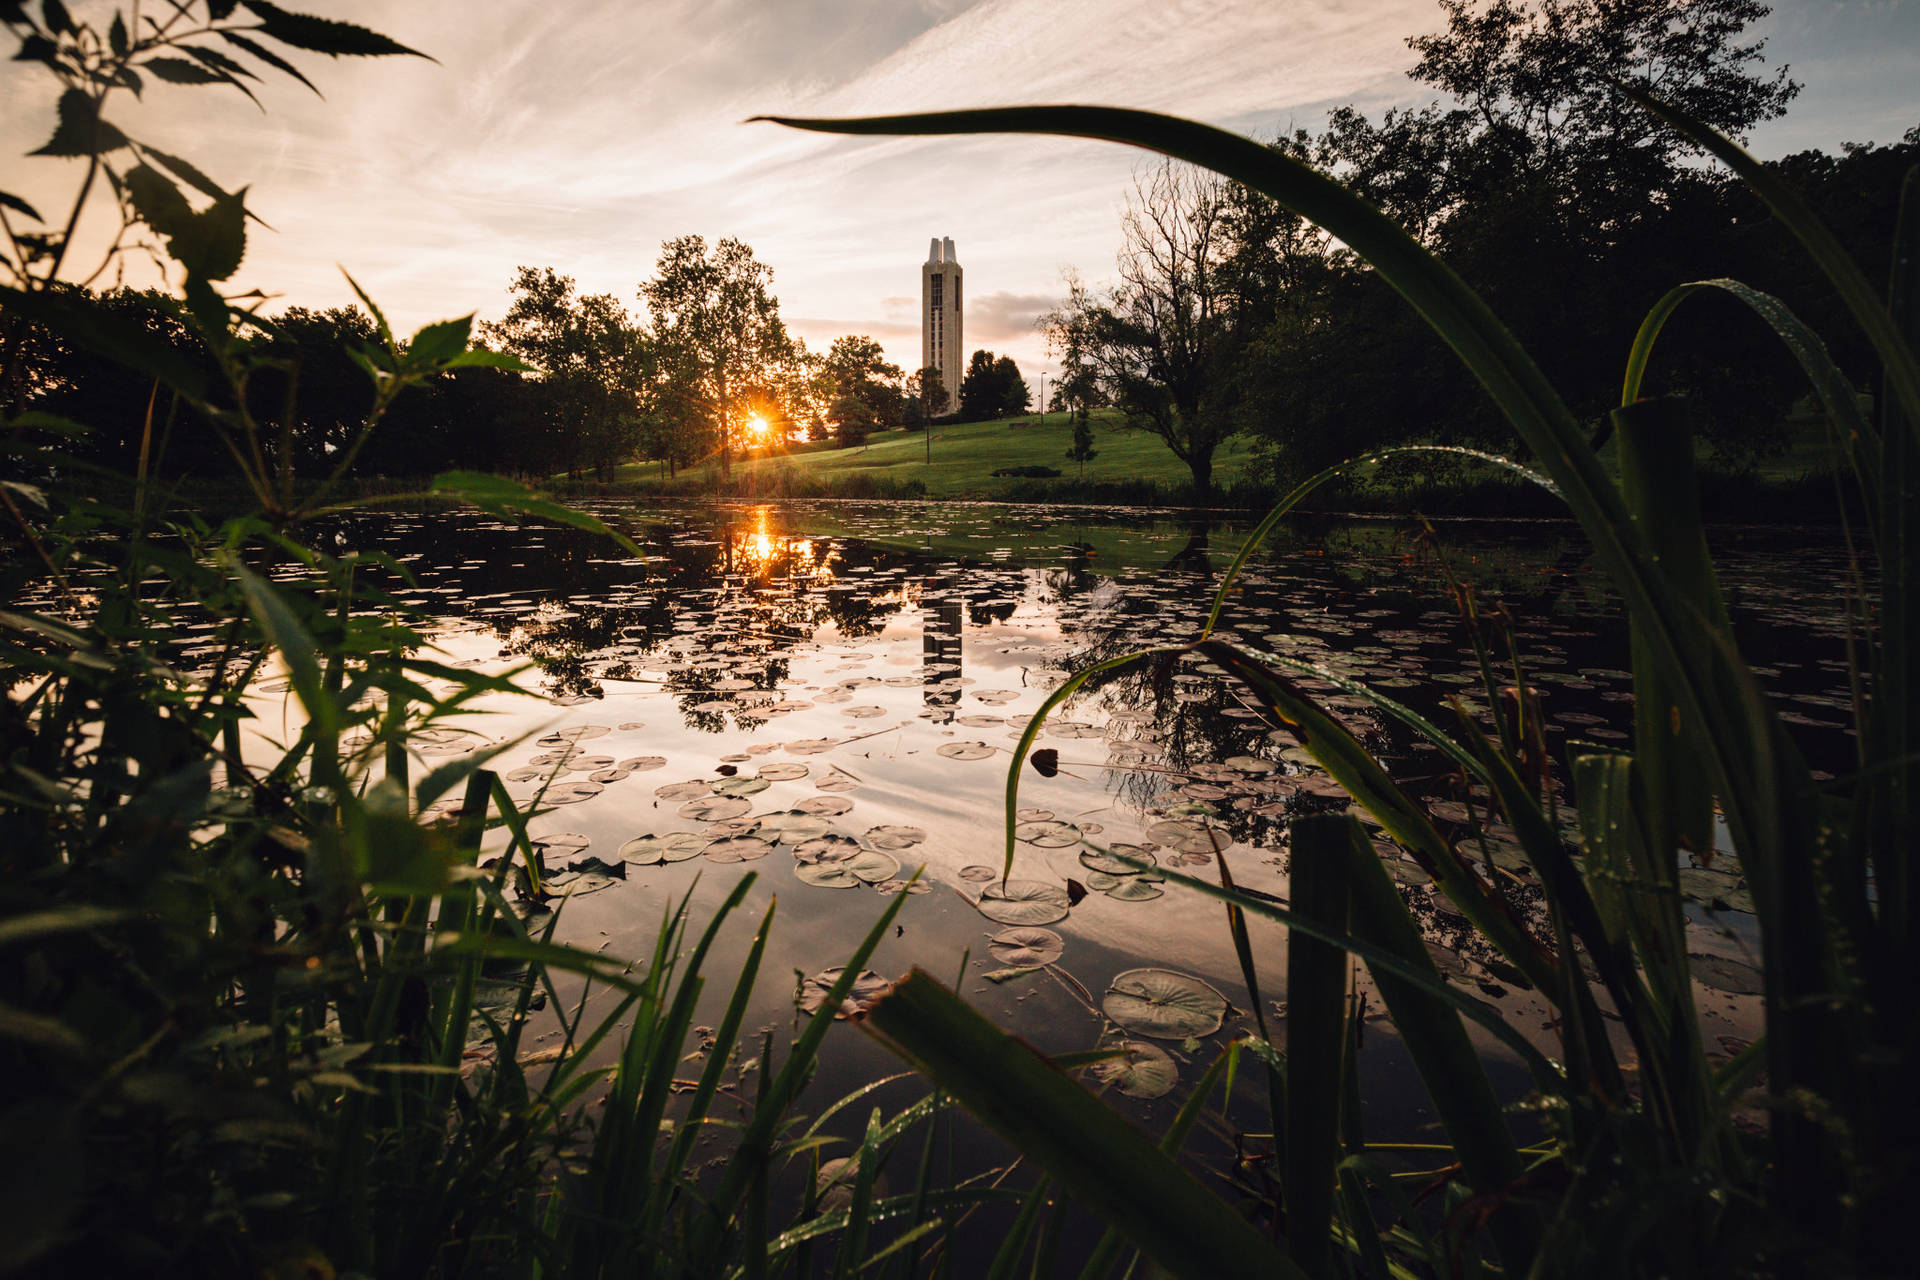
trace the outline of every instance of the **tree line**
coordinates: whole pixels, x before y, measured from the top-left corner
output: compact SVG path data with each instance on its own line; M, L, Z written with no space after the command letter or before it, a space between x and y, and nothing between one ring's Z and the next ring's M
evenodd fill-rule
M1868 393L1875 363L1824 279L1744 186L1720 175L1618 89L1633 80L1734 137L1783 114L1800 87L1782 69L1765 69L1763 43L1746 32L1768 9L1754 0L1441 0L1445 30L1412 39L1412 79L1439 93L1430 103L1370 117L1351 107L1335 111L1319 135L1300 130L1272 142L1275 151L1331 172L1389 213L1483 295L1580 413L1596 420L1619 399L1619 369L1640 320L1663 293L1682 281L1731 276L1777 296L1832 342L1839 365ZM1253 435L1269 478L1284 486L1363 450L1415 440L1496 445L1508 437L1495 407L1419 316L1355 256L1299 216L1236 184L1167 163L1136 175L1113 284L1097 289L1069 271L1067 300L1043 321L1062 371L1057 405L1116 407L1128 425L1155 432L1190 469L1196 492L1210 488L1215 450L1233 435ZM1663 338L1655 389L1691 400L1706 438L1722 457L1747 463L1785 445L1792 407L1805 389L1790 360L1754 361L1775 339L1742 305L1714 299ZM1791 155L1770 166L1803 192L1873 279L1886 278L1901 176L1920 156L1920 126L1895 144Z
M948 396L936 369L904 375L871 336L846 334L818 353L787 331L771 288L772 272L742 241L687 235L664 243L654 276L637 288L637 312L609 293L581 293L575 280L549 267L516 269L505 316L476 327L481 344L525 363L527 371L482 366L449 371L398 401L352 461L351 475L415 476L453 468L536 475L611 476L620 464L653 460L672 470L711 459L726 471L745 450L782 448L810 439L859 446L876 430L925 425ZM284 428L270 447L284 451L298 475L331 473L374 392L354 353L378 341L378 320L356 305L322 310L293 307L266 323L270 360L245 388L254 416ZM217 435L194 413L151 404L152 380L50 331L35 333L22 362L17 392L23 405L103 427L75 445L90 462L133 469L144 445L166 475L218 473L226 461ZM165 342L183 360L213 366L167 294L122 289L98 300L121 321ZM961 416L1025 412L1029 393L1012 359L978 351L958 390ZM148 432L149 409L156 409L157 437Z

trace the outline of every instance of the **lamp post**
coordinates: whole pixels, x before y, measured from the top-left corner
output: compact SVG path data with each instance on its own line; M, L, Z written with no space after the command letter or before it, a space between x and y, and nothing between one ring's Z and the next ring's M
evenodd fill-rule
M1045 426L1046 416L1046 385L1047 373L1043 370L1040 376L1041 386L1039 404L1039 413L1041 425Z

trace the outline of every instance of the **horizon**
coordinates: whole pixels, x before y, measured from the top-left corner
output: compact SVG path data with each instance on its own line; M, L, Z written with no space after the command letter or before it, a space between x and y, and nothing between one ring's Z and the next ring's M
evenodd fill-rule
M1111 278L1122 204L1141 153L1083 140L992 137L917 139L828 138L745 121L749 114L855 114L1082 99L1169 111L1260 137L1323 125L1328 110L1351 103L1370 113L1435 97L1405 76L1414 58L1404 41L1442 24L1437 0L1296 0L1270 5L1192 0L1171 10L1135 0L805 3L662 4L602 35L627 10L605 3L550 25L527 3L472 12L443 2L397 10L358 0L326 12L370 25L438 59L347 60L327 67L324 101L288 85L271 87L263 115L229 90L152 87L144 103L114 113L226 185L251 185L250 207L277 231L256 230L235 286L272 292L272 309L350 305L349 270L402 331L471 311L498 320L515 266L549 267L643 315L637 287L653 274L661 241L683 234L741 237L769 267L789 330L819 352L844 333L870 335L906 373L919 366L919 244L950 237L968 274L967 347L1013 356L1032 388L1057 375L1034 319L1061 298L1060 272L1072 267L1095 285ZM1749 34L1767 39L1767 67L1789 66L1804 88L1785 118L1756 129L1750 144L1764 158L1855 142L1891 142L1920 120L1920 0L1782 0ZM15 155L39 145L52 102L37 78L15 76L1 98ZM9 175L8 187L46 208L73 185L69 162L39 159ZM125 280L136 287L159 282L133 258ZM97 209L81 223L80 240L105 228ZM655 121L635 142L627 118Z

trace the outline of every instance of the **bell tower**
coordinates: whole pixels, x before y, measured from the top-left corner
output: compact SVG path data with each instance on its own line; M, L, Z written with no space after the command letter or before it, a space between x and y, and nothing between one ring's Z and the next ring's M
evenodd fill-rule
M930 242L929 256L922 269L923 366L939 370L945 392L944 403L931 408L935 417L950 413L957 407L959 383L965 371L962 322L962 273L952 239L935 237Z

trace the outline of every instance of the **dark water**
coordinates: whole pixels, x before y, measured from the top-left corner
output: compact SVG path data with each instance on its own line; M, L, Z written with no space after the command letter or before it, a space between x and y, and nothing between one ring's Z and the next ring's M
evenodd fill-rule
M567 941L635 958L648 954L664 911L684 893L708 909L750 870L749 916L779 905L750 1026L793 1027L798 981L838 965L917 866L922 877L871 966L884 976L921 964L1046 1053L1086 1049L1120 1034L1102 1011L1117 974L1149 966L1213 988L1231 1005L1218 1032L1155 1039L1181 1080L1160 1099L1115 1099L1149 1128L1168 1120L1219 1047L1251 1025L1249 997L1217 903L1148 875L1113 875L1100 846L1150 851L1164 868L1212 878L1216 847L1241 886L1285 901L1288 816L1344 803L1285 735L1196 655L1172 648L1192 638L1247 526L1164 515L962 505L816 504L596 508L647 550L639 562L594 535L471 515L373 516L340 527L342 545L393 552L417 579L398 595L428 615L444 658L519 677L538 697L494 700L427 749L444 754L520 740L494 762L536 817ZM1552 523L1452 524L1431 537L1398 523L1329 521L1290 530L1254 558L1223 614L1221 636L1257 651L1306 660L1389 693L1441 721L1484 710L1480 679L1449 577L1472 588L1477 607L1509 621L1528 682L1542 690L1556 757L1569 739L1624 744L1632 709L1618 605L1586 565L1577 529ZM1843 620L1844 547L1826 535L1724 531L1715 547L1743 646L1825 773L1845 773L1851 743ZM1711 1029L1734 1043L1751 1034L1754 943L1736 866L1688 872L1706 978L1698 992ZM1515 987L1413 864L1381 845L1445 971L1495 1002L1531 1039L1556 1050L1543 1003ZM1002 861L1009 752L1046 693L1091 662L1157 646L1170 652L1092 681L1056 713L1036 745L1057 753L1056 775L1022 772L1014 903L981 900ZM1457 822L1472 801L1435 752L1362 699L1322 681L1327 701L1394 773ZM1363 1054L1371 1132L1419 1137L1426 1102L1384 1021ZM837 1029L807 1103L816 1107L899 1064L855 1031ZM1052 966L1007 981L991 939L1019 923L1051 932L1061 949ZM1284 1001L1284 931L1254 922L1265 999ZM743 917L709 965L716 1012L753 928ZM1516 903L1535 902L1531 873L1495 826L1493 848ZM905 1083L875 1097L894 1106L918 1093Z

